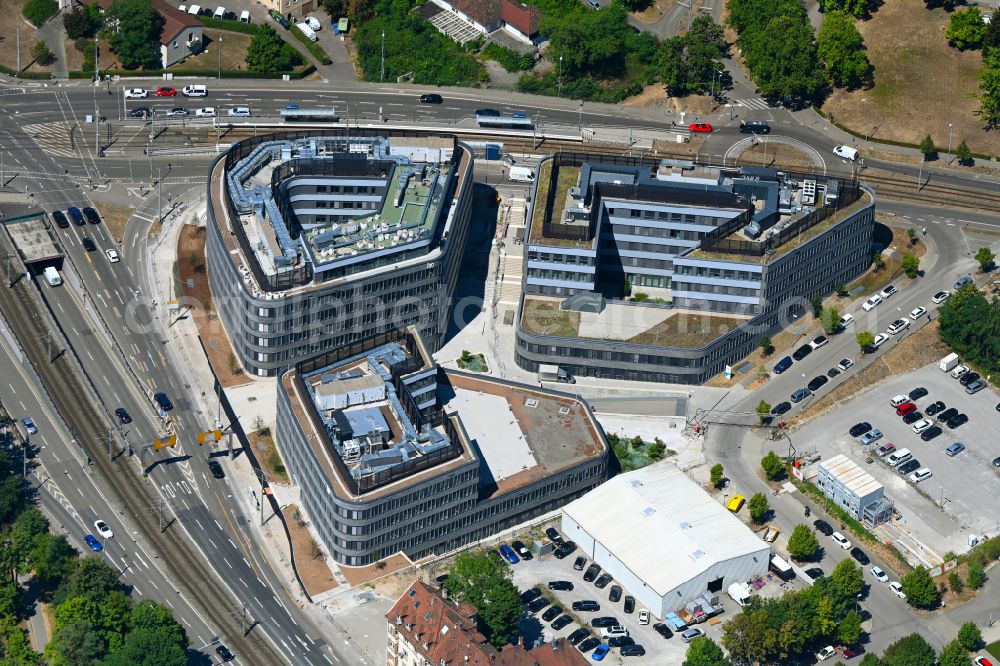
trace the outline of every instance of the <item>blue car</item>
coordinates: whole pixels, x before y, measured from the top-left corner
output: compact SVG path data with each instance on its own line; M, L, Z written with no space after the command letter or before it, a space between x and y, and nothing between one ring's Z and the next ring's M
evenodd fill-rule
M517 555L511 547L506 544L500 546L499 550L504 559L510 564L515 564L520 561Z
M85 225L85 220L83 215L80 209L76 207L70 207L67 212L68 212L71 219L75 225L80 226Z
M32 435L37 434L38 431L36 426L31 418L26 416L22 418L22 424L24 428L28 435Z
M602 643L595 648L592 654L593 661L602 661L605 657L610 651L610 648L606 645Z
M299 105L295 104L287 104L285 107L286 110L297 110L299 109Z
M88 534L83 538L92 551L97 552L101 552L103 548L102 544L92 535Z

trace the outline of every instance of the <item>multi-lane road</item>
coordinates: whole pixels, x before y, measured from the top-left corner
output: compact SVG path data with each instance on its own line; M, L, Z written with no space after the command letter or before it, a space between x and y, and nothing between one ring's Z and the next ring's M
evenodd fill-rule
M88 205L90 190L161 180L169 192L204 182L207 157L155 157L149 147L176 146L210 136L214 128L192 118L148 122L128 117L128 109L143 105L157 109L215 107L221 115L231 106L250 106L256 120L276 120L285 105L339 109L343 123L436 126L454 131L472 128L475 109L528 110L540 134L577 135L683 137L692 117L652 110L530 97L494 91L444 91L442 105L419 104L419 90L348 83L337 88L313 82L233 81L208 81L209 97L124 100L120 86L65 85L40 87L16 85L0 90L0 186L26 191L46 210ZM119 246L103 225L58 229L58 236L88 294L85 303L71 287L41 289L108 411L124 406L134 418L122 435L137 453L164 429L147 396L154 391L166 391L177 407L171 415L180 440L188 442L210 425L164 345L163 323L150 310L146 220L156 216L155 198L147 193ZM239 499L226 480L213 479L207 470L208 449L177 451L172 462L155 466L150 475L179 530L195 542L239 601L290 663L355 663L353 656L340 653L321 638L323 634L290 598L233 505ZM38 421L46 476L72 510L59 521L77 539L99 515L128 536L127 518L115 516L122 510L67 443L68 437L47 435L60 430L51 407L30 399L20 406ZM738 122L749 115L771 121L774 139L800 144L824 171L850 173L855 167L830 155L835 141L783 110L762 108L757 99L713 116L716 131L701 145L702 156L714 159L747 137L738 133ZM182 584L156 568L155 556L142 551L142 535L127 541L116 536L105 552L129 576L141 571L136 590L173 606L198 647L217 633L211 618L206 621L176 591ZM852 336L840 336L736 407L751 412L761 397L773 404L856 349ZM939 264L930 274L950 276L961 253L954 236L934 232ZM714 428L709 457L732 460L745 432L732 428ZM929 279L899 294L888 306L910 308L924 303L940 284ZM874 598L872 608L887 624L912 622L912 615L893 600ZM935 172L934 179L995 192L999 186L984 176ZM727 474L748 487L759 483L751 469L727 465ZM13 395L31 395L28 375L11 375L26 384L10 383ZM868 162L916 177L919 166ZM111 265L102 251L116 246L124 258ZM113 337L113 344L102 333L91 309L96 310ZM992 226L991 218L962 213L961 218ZM84 234L94 240L99 250L88 253L81 244ZM104 123L87 123L87 114L107 117ZM100 157L96 145L110 146L108 156ZM129 82L152 91L156 84ZM0 367L17 362L4 355Z

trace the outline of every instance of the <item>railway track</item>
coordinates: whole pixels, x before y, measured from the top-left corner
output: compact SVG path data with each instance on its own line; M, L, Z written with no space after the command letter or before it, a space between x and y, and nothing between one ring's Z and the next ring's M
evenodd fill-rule
M169 573L190 598L196 600L220 630L229 645L248 663L269 666L286 662L259 630L244 635L238 611L240 604L185 534L161 532L157 516L148 509L159 500L151 484L144 483L126 457L120 455L110 460L107 451L107 435L98 424L106 422L102 410L95 405L88 387L81 378L82 369L68 348L49 360L50 347L43 333L47 332L62 344L63 336L51 328L26 280L21 280L11 288L0 287L0 308L43 384L44 389L80 445L121 499L148 540L154 545Z

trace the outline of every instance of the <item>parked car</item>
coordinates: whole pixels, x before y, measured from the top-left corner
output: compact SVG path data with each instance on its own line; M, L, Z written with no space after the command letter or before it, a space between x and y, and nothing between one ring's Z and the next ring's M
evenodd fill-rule
M892 581L889 585L890 590L898 597L903 600L907 599L906 598L906 594L903 592L901 583L897 581Z
M863 566L870 564L870 559L864 551L857 547L853 547L850 551L851 556L860 564Z
M653 630L665 639L668 639L672 637L673 633L669 627L664 623L657 623L653 625Z
M510 546L506 544L502 544L499 549L500 553L506 561L510 564L515 564L521 560Z
M821 519L816 519L813 523L815 529L822 534L826 536L831 536L834 532L833 528L825 521Z
M882 438L883 434L881 430L877 429L874 429L867 432L861 436L859 440L862 445L868 445Z
M839 329L842 330L846 329L846 327L854 323L855 319L852 314L846 314L839 320Z
M821 568L817 567L812 568L808 569L804 572L810 580L815 581L825 576L824 572Z
M916 411L916 405L912 402L906 402L896 407L896 414L899 416L904 416L912 412Z
M834 532L831 536L832 540L841 548L844 550L850 550L852 546L851 542L839 532Z
M908 396L911 401L915 401L919 399L928 395L927 389L923 387L917 387L910 391Z
M630 614L634 612L635 606L635 598L629 595L624 596L623 609L626 614ZM640 619L641 615L642 611L640 611Z
M320 21L313 17L309 16L304 18L304 21L308 27L314 31L321 31L322 26Z
M987 386L986 382L981 379L977 379L967 385L965 389L966 393L972 395L982 390Z
M962 442L953 443L946 448L945 452L949 457L953 457L965 450L966 446Z
M820 375L815 377L809 382L807 386L809 390L814 392L818 390L828 382L829 378L824 375Z
M881 296L877 295L873 295L866 300L862 307L866 312L870 311L879 305L883 300Z
M903 317L896 320L891 323L887 330L890 335L896 335L908 328L910 324L910 322L907 318Z
M800 388L794 392L790 395L790 399L792 403L798 403L812 395L811 390L807 388Z
M601 568L598 564L592 563L585 572L582 579L586 582L593 582L597 577L600 574Z
M597 578L594 584L598 589L602 589L606 587L613 580L612 576L604 572L600 577Z
M563 539L559 532L553 527L550 527L545 530L545 532L548 538L554 543L560 545L564 543Z
M910 425L924 418L920 411L912 411L901 418L904 424Z
M920 436L922 441L929 441L943 433L942 429L938 426L933 426L922 433Z
M953 288L957 291L968 285L974 284L973 278L970 276L964 276L957 281L956 281Z
M828 659L832 658L836 656L836 650L831 646L826 646L821 649L815 654L817 661L824 661Z
M594 661L602 661L607 655L610 651L610 649L607 645L603 644L599 644L594 650L591 657Z
M932 302L936 304L940 304L950 296L950 292L944 290L936 293L932 298Z
M883 457L892 453L897 449L893 443L887 443L877 448L875 452L877 456Z
M928 467L924 467L917 470L909 476L909 480L914 483L919 483L929 478L933 475L932 471Z
M779 416L790 411L792 407L791 403L787 401L784 401L779 403L772 408L771 413L773 415Z
M695 639L706 634L700 629L696 628L689 628L682 633L681 637L684 642L689 643Z
M954 429L968 422L968 417L964 413L960 413L953 417L948 420L946 424L949 429Z
M899 474L904 476L920 468L921 464L919 460L915 459L911 459L901 464L896 470Z
M845 659L849 659L865 654L865 648L861 645L857 645L850 647L845 647L841 649L841 654Z
M870 431L871 431L872 427L870 423L866 422L861 422L851 427L849 432L850 436L856 438Z
M812 345L806 344L796 349L792 356L796 361L800 361L810 354L813 350Z
M775 365L773 369L774 374L781 374L791 367L793 363L793 359L789 356L785 356L779 361Z
M566 614L561 615L552 622L550 626L554 631L558 631L572 623L572 618Z
M605 628L620 625L619 621L614 616L602 616L594 618L591 622L591 625L596 628Z
M586 564L587 560L586 558L581 556L576 558L573 565L573 569L579 571L583 570L583 568Z
M898 292L898 289L894 285L890 284L885 287L879 294L883 300L887 299Z
M533 587L521 593L520 598L523 603L527 604L542 596L542 591L537 587Z
M933 422L927 419L923 419L913 424L912 429L915 434L920 434L928 429L933 426Z
M890 582L888 576L883 569L878 566L872 566L870 570L873 577L880 582L886 583Z
M929 416L933 416L946 409L946 404L939 400L934 402L925 409L925 413Z
M958 410L954 408L949 408L939 414L938 419L942 421L946 421L958 415Z
M570 591L574 589L574 585L571 581L558 580L556 581L549 581L547 585L548 589L554 591Z
M600 610L600 606L598 602L593 600L582 600L573 602L571 606L571 609L576 612L596 612Z
M959 383L963 386L967 386L971 383L975 381L980 379L980 374L971 371L966 373L959 378Z
M814 350L819 348L827 344L828 340L826 336L820 335L813 339L809 344Z
M832 379L840 374L841 374L840 370L836 368L832 368L827 371L827 377Z
M927 314L927 309L921 306L912 309L909 315L911 320L915 320Z
M850 358L844 358L839 362L837 366L841 371L846 371L855 364Z
M889 340L889 336L885 334L881 333L875 336L872 346L874 349L878 349L880 347Z
M567 637L567 641L572 645L576 646L586 637L591 636L588 630L584 628L578 628Z
M523 542L519 540L516 540L512 542L511 546L518 555L522 560L529 560L533 559L533 555Z
M632 644L624 646L620 649L620 656L645 656L645 650L643 646L638 644Z
M594 637L590 637L581 642L577 647L581 652L585 653L590 651L601 645L600 640Z
M559 546L553 553L554 557L557 559L563 559L576 550L577 547L574 541L567 541Z
M613 603L617 602L621 599L622 593L622 588L617 584L611 586L609 594L609 601Z
M639 611L638 618L638 625L649 625L649 611L645 609Z
M550 605L550 601L544 597L540 597L527 604L526 609L527 607L528 612L533 614Z

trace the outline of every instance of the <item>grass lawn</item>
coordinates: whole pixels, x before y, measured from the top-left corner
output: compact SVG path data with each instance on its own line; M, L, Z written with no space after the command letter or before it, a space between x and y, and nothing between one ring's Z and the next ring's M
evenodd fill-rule
M561 220L569 188L576 187L582 167L562 166L557 169L557 181L554 196L554 203L551 220ZM573 240L549 238L543 236L543 220L546 203L544 199L538 198L532 216L532 224L530 240L534 242L543 242L547 244L568 247L588 247L592 244ZM544 163L538 174L538 183L537 190L540 198L548 190L551 177L552 161L550 160Z
M835 91L823 106L823 110L841 124L863 135L872 129L874 138L918 143L929 133L942 152L948 149L948 123L955 124L952 131L953 149L964 138L972 151L1000 155L1000 134L986 132L976 116L978 87L977 74L981 64L980 51L961 52L949 46L943 35L951 14L942 9L926 10L923 4L907 0L886 0L869 21L856 23L865 41L868 56L875 68L875 86L872 90Z
M985 649L989 654L998 659L1000 659L1000 641L996 641L987 645Z
M532 299L525 299L523 311L522 325L525 330L531 333L546 335L566 337L577 337L579 333L580 313L560 310L557 302Z
M222 70L241 70L246 69L246 52L252 36L236 32L204 29L203 37L204 50L199 54L188 58L183 62L172 67L171 71L178 72L219 69L219 50L221 45L222 57Z
M22 9L26 0L0 0L0 64L12 68L17 67L16 33L18 24L20 24L20 46L21 66L31 72L38 71L52 71L52 65L43 67L36 65L28 66L32 61L30 50L35 41L35 30L22 14Z

